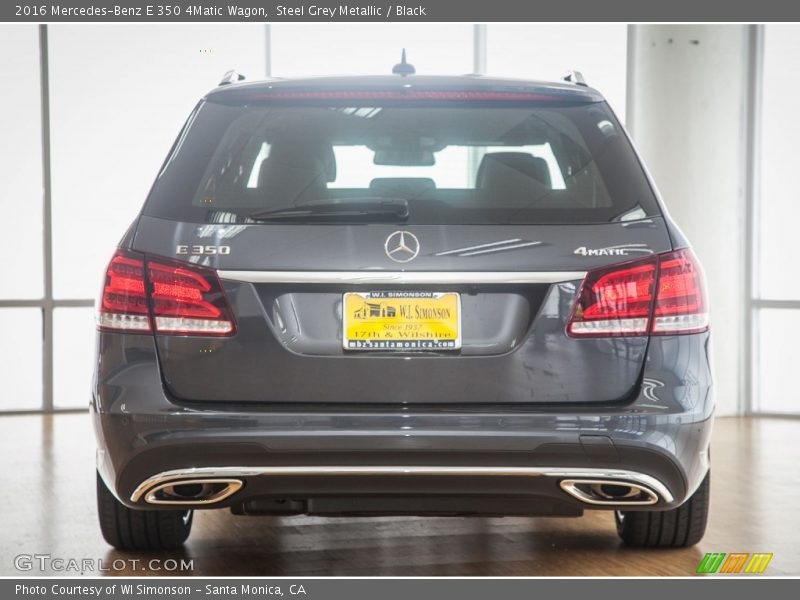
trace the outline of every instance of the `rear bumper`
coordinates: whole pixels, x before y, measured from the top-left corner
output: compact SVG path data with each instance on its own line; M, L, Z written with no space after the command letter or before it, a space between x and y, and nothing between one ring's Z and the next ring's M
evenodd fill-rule
M147 491L162 483L201 478L237 479L244 486L231 496L198 508L232 506L254 499L296 499L440 496L444 497L527 498L532 513L541 514L535 504L545 502L544 514L615 507L579 501L561 488L563 481L588 479L642 484L657 493L658 502L638 509L662 509L681 504L705 473L711 420L671 427L674 438L667 438L662 431L632 432L628 422L600 418L580 428L579 419L527 418L524 425L517 416L403 415L375 417L373 428L367 415L285 415L260 417L212 413L165 417L160 427L151 421L145 434L140 419L95 414L97 426L107 440L98 454L100 471L122 502L130 506L165 508L146 504ZM473 421L469 429L445 428L447 420ZM124 447L120 442L120 431L137 430Z
M316 406L279 408L178 405L166 396L159 374L152 337L101 333L101 350L93 403L93 415L98 443L98 469L109 488L125 505L142 508L166 508L147 502L147 492L158 484L194 477L235 479L243 484L231 495L198 507L231 507L240 512L304 512L316 514L367 513L580 514L583 509L620 507L586 502L565 491L564 483L579 478L641 484L657 492L657 502L628 508L661 510L679 505L696 489L708 469L707 450L712 426L713 398L706 357L707 334L654 340L638 396L625 406L472 408L451 406L401 407Z

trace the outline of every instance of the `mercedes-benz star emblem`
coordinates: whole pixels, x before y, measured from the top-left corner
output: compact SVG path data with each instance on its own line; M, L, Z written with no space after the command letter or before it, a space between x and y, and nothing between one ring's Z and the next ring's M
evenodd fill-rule
M389 235L385 243L385 251L388 257L392 260L399 263L405 263L411 261L418 255L420 248L420 244L418 239L414 234L404 231L396 231Z

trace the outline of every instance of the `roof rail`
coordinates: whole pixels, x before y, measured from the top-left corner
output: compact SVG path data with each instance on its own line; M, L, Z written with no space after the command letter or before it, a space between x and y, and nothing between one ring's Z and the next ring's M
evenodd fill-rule
M245 80L245 76L241 74L234 70L228 70L224 75L222 79L217 85L222 86L241 81Z
M588 86L583 75L580 71L571 70L565 74L562 79L567 82L572 83L586 87Z

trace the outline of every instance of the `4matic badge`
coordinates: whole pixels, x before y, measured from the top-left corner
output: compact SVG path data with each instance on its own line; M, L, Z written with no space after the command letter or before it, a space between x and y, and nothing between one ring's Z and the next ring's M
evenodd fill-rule
M587 256L626 256L638 254L652 254L653 250L649 249L646 244L624 244L622 245L612 246L600 248L589 248L582 246L575 249L573 253L578 255Z

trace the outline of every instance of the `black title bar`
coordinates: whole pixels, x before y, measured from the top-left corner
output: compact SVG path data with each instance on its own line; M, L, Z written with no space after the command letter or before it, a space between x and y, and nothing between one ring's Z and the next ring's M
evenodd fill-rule
M225 0L1 0L0 5L0 22L100 22L104 23L207 22L244 22L259 23L282 22L539 22L556 21L579 22L759 22L800 21L800 2L788 0L612 0L410 0L406 2L371 0L334 1L330 0L244 0L240 2Z

